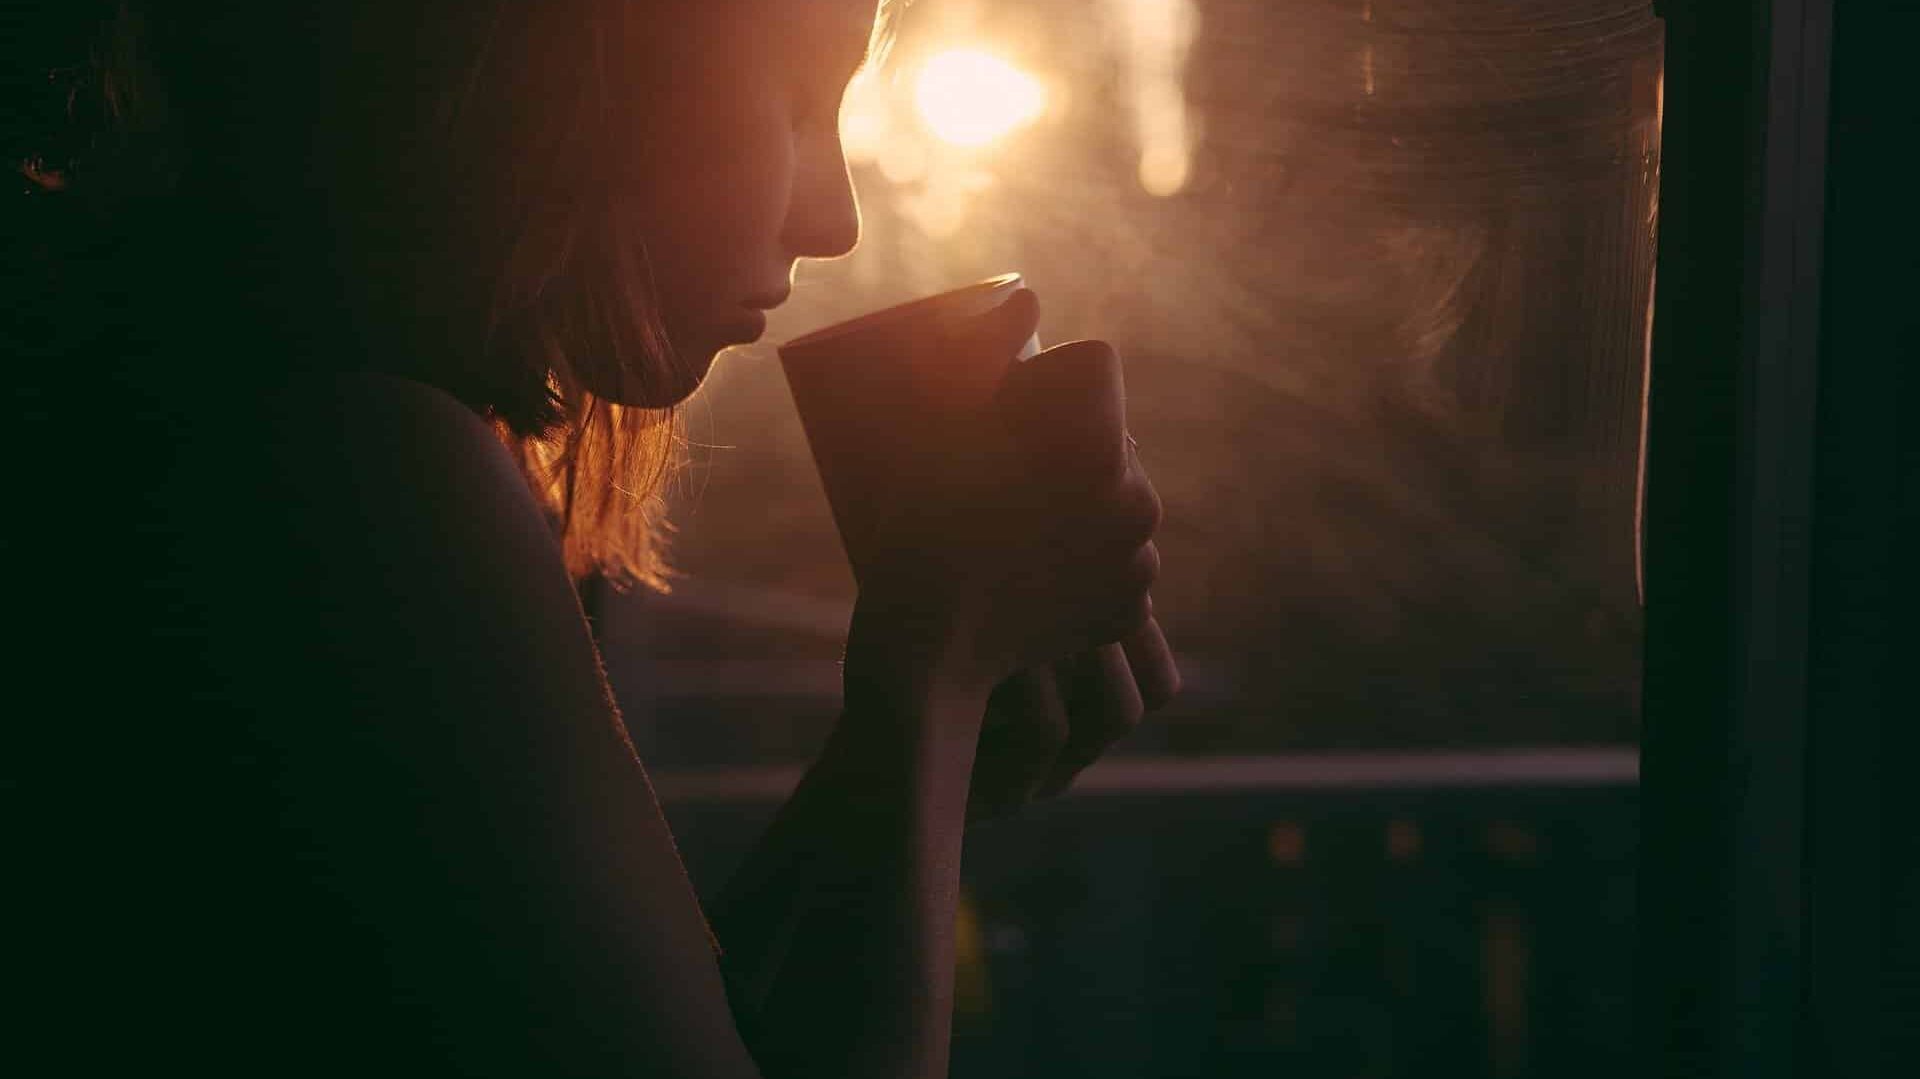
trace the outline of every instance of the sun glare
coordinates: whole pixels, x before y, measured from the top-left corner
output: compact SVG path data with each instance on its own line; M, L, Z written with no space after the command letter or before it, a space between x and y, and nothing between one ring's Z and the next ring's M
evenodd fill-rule
M1046 107L1046 91L1036 79L993 54L971 49L954 49L932 56L922 66L915 83L914 102L923 123L940 139L961 147L981 147L1037 119Z

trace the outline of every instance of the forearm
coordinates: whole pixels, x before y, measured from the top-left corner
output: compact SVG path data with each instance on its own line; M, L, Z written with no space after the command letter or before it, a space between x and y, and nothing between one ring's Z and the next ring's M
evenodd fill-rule
M768 1075L944 1076L949 1035L953 956L952 932L969 777L985 695L984 685L936 674L935 646L893 633L864 633L858 625L849 646L846 708L831 741L711 913L741 1030Z

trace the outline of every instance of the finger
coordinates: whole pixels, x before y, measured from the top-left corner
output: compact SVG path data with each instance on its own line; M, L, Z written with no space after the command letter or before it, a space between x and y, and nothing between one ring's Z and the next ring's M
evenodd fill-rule
M1149 543L1165 519L1163 504L1156 490L1143 474L1135 470L1114 494L1107 507L1112 527L1106 534L1111 541L1125 544L1128 549Z
M1001 682L990 695L969 788L968 820L977 820L1005 813L1030 799L1038 786L1051 772L1054 760L1068 739L1069 721L1061 690L1052 671L1041 666L1021 671Z
M1110 634L1097 643L1104 644L1122 641L1140 629L1151 614L1150 590L1157 581L1160 561L1157 546L1150 542L1137 546L1122 564L1118 565L1111 580L1107 613L1102 624Z
M1051 771L1035 793L1043 798L1063 791L1080 771L1099 757L1112 744L1136 728L1145 709L1125 652L1119 645L1107 645L1064 661L1056 667L1063 684L1069 728L1068 738L1053 761Z
M1130 590L1127 594L1105 601L1100 612L1083 626L1080 638L1083 649L1089 650L1113 644L1120 644L1140 630L1150 616L1147 598L1140 590Z
M1156 489L1137 466L1131 466L1119 486L1096 492L1050 489L1047 484L1017 494L1028 501L1024 508L1041 513L1044 532L1032 533L1053 559L1049 571L1058 574L1078 569L1096 572L1098 589L1113 597L1135 598L1155 583L1160 565L1159 553L1152 541L1164 520L1164 505Z
M1144 624L1121 642L1145 710L1154 711L1166 705L1181 689L1181 676L1175 659L1157 619L1150 615Z
M1129 660L1118 644L1103 646L1063 662L1063 694L1069 725L1068 740L1061 750L1063 758L1089 746L1094 756L1112 741L1130 732L1140 722L1144 709Z
M1105 341L1079 341L1051 348L1007 371L997 396L1002 415L1029 462L1043 475L1066 487L1106 486L1119 481L1128 467L1124 386L1119 357Z

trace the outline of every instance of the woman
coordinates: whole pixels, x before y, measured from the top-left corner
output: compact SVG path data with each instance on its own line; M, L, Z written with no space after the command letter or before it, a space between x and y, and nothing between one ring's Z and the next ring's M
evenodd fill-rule
M82 62L48 65L44 119L17 147L24 198L14 200L16 383L30 443L71 448L29 493L47 528L10 544L37 634L18 668L59 693L53 721L32 723L6 779L20 851L18 1029L75 1070L182 1060L201 1073L387 1070L420 1074L928 1076L945 1074L959 849L989 691L1016 674L1148 628L1158 500L1126 447L1115 356L1098 342L1064 346L1011 374L976 445L921 483L940 533L904 536L864 578L846 649L844 714L827 747L719 907L703 917L610 698L568 575L594 570L658 579L654 502L634 497L665 468L673 408L697 387L717 349L755 339L799 259L845 255L860 226L835 127L838 97L896 13L869 0L229 3L119 6L94 25L60 6L28 41L76 41ZM1067 780L1117 729L1041 732L998 782L1015 794ZM1010 357L1036 326L1037 303L1024 293L954 335L955 359Z

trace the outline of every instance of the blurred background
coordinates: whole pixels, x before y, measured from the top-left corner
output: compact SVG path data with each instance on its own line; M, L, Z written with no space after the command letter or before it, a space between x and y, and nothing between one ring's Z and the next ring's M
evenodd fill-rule
M1156 609L1186 673L1187 690L1058 801L969 836L955 1076L1583 1076L1628 1067L1640 652L1639 505L1658 173L1662 30L1648 3L1628 0L918 0L904 11L893 53L849 90L841 125L866 219L863 245L844 261L808 265L762 345L727 353L687 413L688 463L671 484L676 580L669 595L595 589L587 598L616 689L701 891L716 891L832 724L852 583L772 346L828 322L1003 271L1022 271L1041 299L1046 342L1096 335L1115 342L1126 363L1130 425L1167 508Z

